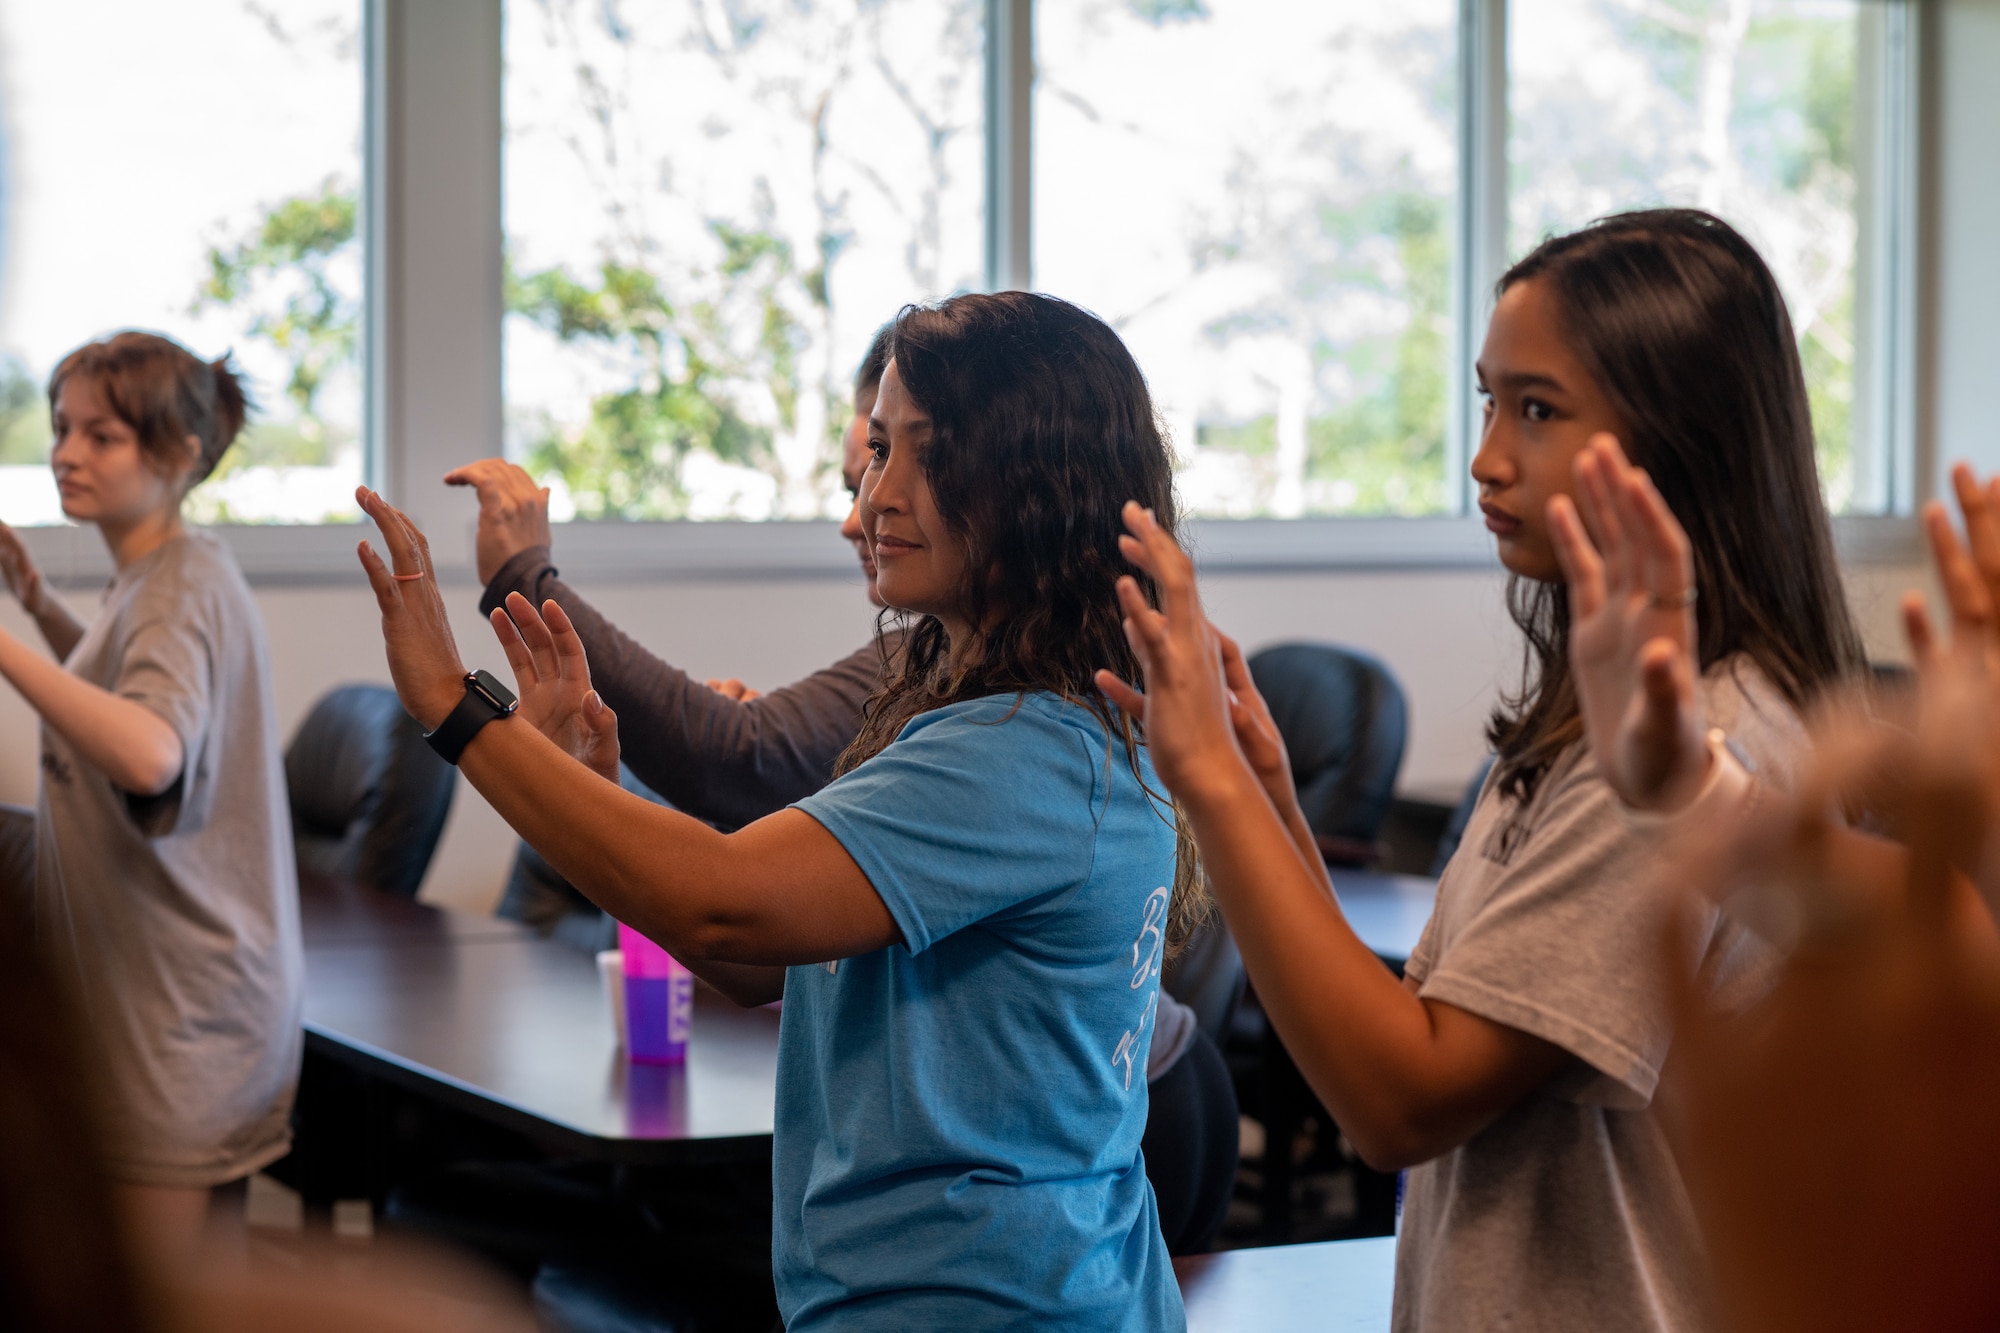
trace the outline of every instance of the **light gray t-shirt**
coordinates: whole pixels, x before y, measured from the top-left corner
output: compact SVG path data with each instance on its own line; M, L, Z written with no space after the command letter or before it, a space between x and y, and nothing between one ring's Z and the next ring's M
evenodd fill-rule
M175 728L186 763L176 785L159 797L139 800L118 789L53 729L43 726L34 913L37 939L81 1009L90 1046L86 1057L105 1107L110 1171L118 1181L161 1186L212 1186L243 1176L284 1154L300 1060L302 963L295 864L265 638L250 592L227 549L206 535L190 534L168 542L114 577L102 611L64 664L74 674L153 711Z
M1689 1199L1651 1103L1672 1038L1670 1001L1660 953L1665 910L1678 888L1664 877L1674 832L1630 827L1583 745L1560 757L1525 805L1500 794L1489 776L1459 848L1441 877L1436 910L1406 968L1423 995L1542 1038L1567 1050L1576 1060L1460 1147L1408 1172L1398 1246L1393 1326L1398 1331L1479 1329L1591 1331L1704 1329L1713 1325L1706 1263ZM1755 666L1742 657L1711 669L1702 686L1707 713L1764 783L1784 788L1807 740L1795 712ZM1704 948L1717 963L1717 984L1739 994L1755 987L1776 963L1767 946L1718 916L1709 922Z

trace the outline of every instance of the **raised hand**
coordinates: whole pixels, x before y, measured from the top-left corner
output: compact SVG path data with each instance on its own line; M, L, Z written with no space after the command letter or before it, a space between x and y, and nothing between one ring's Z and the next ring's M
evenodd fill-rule
M762 697L762 693L737 678L708 678L704 683L706 687L736 702L749 702Z
M389 666L398 695L406 710L428 731L435 729L463 697L465 669L457 652L426 539L408 518L371 490L362 486L355 491L359 505L377 524L391 558L386 564L365 540L358 545L358 556L377 596Z
M1976 664L1995 680L2000 681L2000 562L2000 477L1981 485L1970 467L1960 462L1953 470L1954 490L1965 522L1967 542L1960 544L1941 501L1931 501L1923 509L1922 520L1952 624L1951 644L1942 643L1927 614L1921 592L1906 593L1902 605L1905 631L1920 673L1934 671L1947 651L1968 664Z
M491 623L516 677L520 715L570 755L613 783L618 782L619 746L615 714L591 686L586 651L572 623L557 602L546 601L540 613L518 592L509 594L504 608L492 612Z
M1548 514L1555 550L1569 587L1571 667L1587 737L1602 776L1628 807L1665 813L1681 809L1700 792L1710 761L1696 679L1695 573L1689 541L1644 472L1628 464L1614 437L1600 433L1576 456L1576 502L1560 495L1549 502Z
M503 458L487 458L453 470L442 479L449 485L474 487L480 505L475 542L475 563L480 582L489 583L512 556L532 546L551 546L552 532L548 517L549 488L537 486L525 470Z
M30 616L39 615L45 586L40 571L16 532L4 523L0 523L0 578Z
M1130 501L1123 511L1129 534L1119 537L1121 554L1152 578L1159 590L1160 610L1150 606L1135 579L1125 576L1117 584L1127 638L1140 661L1146 689L1142 691L1108 671L1098 671L1095 681L1116 706L1142 725L1154 769L1173 794L1185 800L1204 779L1223 777L1227 766L1246 764L1236 741L1220 645L1200 606L1192 561L1147 510Z
M2000 1322L2000 1271L1989 1261L2000 1230L2000 1027L2000 956L1990 926L1964 910L1971 896L1954 869L1997 828L1964 754L1963 732L1986 725L1982 695L1928 678L1919 683L1921 717L1916 734L1858 719L1825 741L1797 805L1773 817L1781 827L1726 865L1735 879L1798 897L1805 928L1773 989L1748 1010L1717 1011L1689 985L1681 994L1673 1062L1675 1150L1715 1263L1724 1312L1732 1326L1763 1329L1991 1328ZM1865 840L1841 824L1835 794L1863 793L1902 845ZM1676 872L1689 884L1715 884L1714 867L1688 865ZM1692 951L1685 931L1665 947L1680 966Z

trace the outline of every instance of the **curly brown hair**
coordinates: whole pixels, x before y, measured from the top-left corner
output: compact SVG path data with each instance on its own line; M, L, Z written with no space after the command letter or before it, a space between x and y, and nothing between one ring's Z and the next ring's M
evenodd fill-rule
M954 657L945 627L936 617L884 611L908 630L898 653L884 662L884 682L865 707L862 729L836 766L845 773L887 747L913 717L941 706L995 694L1050 692L1091 712L1140 778L1142 731L1110 706L1093 681L1100 667L1137 681L1141 667L1124 634L1115 582L1132 570L1117 549L1127 500L1150 507L1169 534L1177 527L1171 456L1142 373L1117 334L1091 313L1056 298L1014 291L951 297L934 305L905 307L892 327L890 357L908 394L930 416L933 437L921 463L940 516L964 548L971 577L962 592L961 616L979 630L977 642ZM1177 863L1166 947L1174 953L1208 914L1208 899L1185 822L1162 789L1146 789L1177 834ZM1149 600L1157 596L1149 578L1136 574Z

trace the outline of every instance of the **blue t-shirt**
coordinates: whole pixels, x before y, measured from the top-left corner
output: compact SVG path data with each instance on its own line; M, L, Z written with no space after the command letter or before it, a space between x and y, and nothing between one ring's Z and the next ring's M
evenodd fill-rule
M1139 1150L1148 1108L1145 1077L1176 847L1169 813L1146 795L1123 750L1088 711L1050 694L992 696L919 715L882 753L798 804L842 843L878 892L907 942L858 957L789 968L781 1029L774 1157L774 1268L787 1329L1005 1329L1182 1330L1185 1319Z

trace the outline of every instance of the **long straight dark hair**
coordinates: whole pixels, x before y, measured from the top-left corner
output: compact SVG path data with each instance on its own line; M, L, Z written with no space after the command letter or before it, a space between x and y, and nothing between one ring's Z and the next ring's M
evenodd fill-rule
M1044 295L1005 292L956 296L933 305L905 307L894 324L888 351L905 389L932 421L932 438L921 463L940 517L963 546L969 575L959 611L980 638L954 659L944 625L933 616L910 617L901 651L886 666L885 682L865 706L862 729L837 766L843 773L883 750L915 715L952 703L1001 693L1051 692L1089 711L1122 746L1136 774L1141 735L1101 696L1093 677L1104 666L1137 681L1140 665L1125 637L1114 584L1121 575L1135 573L1150 600L1157 595L1149 579L1133 570L1117 549L1127 499L1149 507L1169 534L1178 530L1171 457L1141 371L1116 333L1084 309ZM1191 841L1165 795L1153 793L1181 839L1167 941L1176 948L1206 912Z
M1738 653L1750 658L1795 707L1861 670L1865 658L1844 597L1819 481L1808 397L1791 321L1774 277L1752 245L1720 218L1694 209L1660 209L1613 215L1569 235L1548 239L1504 274L1497 291L1535 280L1552 296L1568 346L1612 400L1627 428L1624 450L1648 474L1690 539L1696 569L1698 657L1702 669ZM1560 753L1583 737L1568 655L1570 614L1565 585L1509 578L1508 610L1526 638L1522 687L1495 710L1486 732L1498 755L1501 790L1525 800Z

